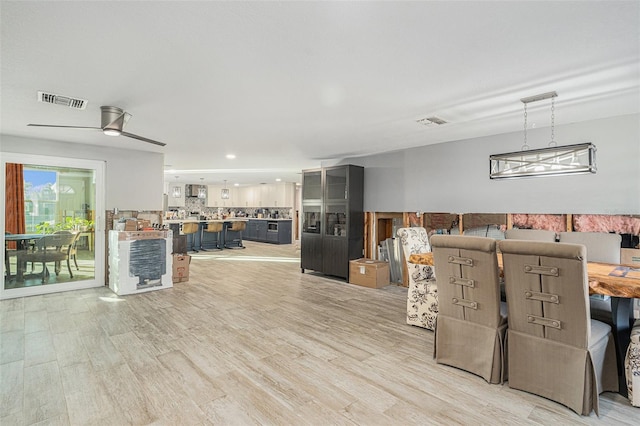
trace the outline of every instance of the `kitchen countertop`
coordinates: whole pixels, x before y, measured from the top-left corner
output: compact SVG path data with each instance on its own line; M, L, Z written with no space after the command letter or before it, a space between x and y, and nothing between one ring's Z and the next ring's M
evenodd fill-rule
M236 217L232 218L220 219L201 219L203 220L195 219L178 219L164 220L163 223L168 224L178 224L188 222L208 223L209 222L222 222L245 221L251 220L274 221L290 221L293 219L284 219L280 218L276 219L262 218L237 217Z
M228 218L226 219L201 219L203 220L197 219L176 219L164 220L163 223L168 224L192 223L199 223L218 222L222 222L243 221L247 221L249 218Z
M290 221L293 219L276 218L278 219L268 218L256 218L251 217L245 219L254 220L273 221Z

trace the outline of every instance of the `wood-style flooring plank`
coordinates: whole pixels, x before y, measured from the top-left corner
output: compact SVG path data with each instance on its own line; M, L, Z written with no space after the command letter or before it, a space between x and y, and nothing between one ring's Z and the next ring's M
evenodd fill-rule
M24 334L21 330L16 331L11 331L0 333L0 365L24 360L25 347Z
M186 356L180 351L176 350L157 357L168 373L181 388L184 393L199 406L203 407L213 400L224 396L225 394L216 386L214 381L203 373L199 366Z
M0 333L12 331L23 331L25 328L25 316L23 310L4 309L4 308L0 312Z
M61 377L71 424L123 424L121 417L122 412L114 403L103 384L100 376L96 374L90 362L74 364L61 368Z
M53 338L51 333L48 330L25 334L24 345L24 355L25 367L33 366L38 364L45 363L57 360L56 353L53 343Z
M119 412L124 424L140 425L151 424L158 420L158 417L154 415L152 406L145 393L143 388L133 373L126 364L122 364L97 372L97 373L114 403L115 407Z
M64 391L57 362L51 361L52 362L42 363L36 365L24 367L24 384L23 417L26 424L32 424L45 421L54 421L67 416L67 408Z
M11 424L8 419L9 416L21 418L22 414L24 391L24 364L22 360L12 362L0 365L0 420L0 424ZM6 418L8 420L1 420Z

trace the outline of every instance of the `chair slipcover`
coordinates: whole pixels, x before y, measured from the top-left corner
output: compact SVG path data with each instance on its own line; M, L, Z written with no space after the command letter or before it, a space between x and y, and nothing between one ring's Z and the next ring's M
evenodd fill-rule
M581 245L532 241L504 240L498 244L502 252L508 311L508 364L509 386L545 397L565 405L581 415L589 415L592 410L599 414L599 394L604 391L617 391L618 385L615 351L610 325L589 319L588 284L585 247Z
M438 312L438 303L437 288L435 280L435 272L433 266L412 264L408 261L411 254L417 254L431 252L428 236L424 227L412 227L410 228L401 228L396 231L402 245L407 267L409 278L409 283L407 305L407 324L418 326L431 330L435 330L435 325Z
M634 386L638 389L640 389L640 320L636 320L632 329L630 343L626 353L625 362L626 378L627 382L628 396L630 403L636 407L640 407L640 390L634 395L632 391Z
M592 262L596 262L618 264L620 263L620 253L622 239L621 235L613 233L593 232L561 232L559 235L559 242L566 243L580 244L586 246L586 260Z
M437 284L439 291L439 310L435 335L434 356L437 362L463 369L480 376L490 383L502 383L504 378L504 341L507 325L507 318L501 314L500 289L500 274L496 254L496 240L491 238L467 236L433 235L431 241L435 266L438 272Z
M548 230L528 229L523 229L513 228L505 231L505 239L533 240L539 241L556 242L556 232Z
M586 248L586 261L618 264L620 263L621 255L620 249L622 240L621 235L601 232L561 232L559 235L559 241L563 243L583 244ZM590 304L591 318L611 324L613 323L611 304L610 298L604 298L599 295L595 295L590 298Z

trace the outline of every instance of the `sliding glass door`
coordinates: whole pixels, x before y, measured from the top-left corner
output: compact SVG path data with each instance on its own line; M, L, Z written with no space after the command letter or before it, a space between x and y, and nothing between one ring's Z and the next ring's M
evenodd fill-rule
M2 207L4 229L3 236L3 284L0 290L0 298L10 298L92 287L104 285L104 163L97 161L3 153L2 160L2 186L6 189Z

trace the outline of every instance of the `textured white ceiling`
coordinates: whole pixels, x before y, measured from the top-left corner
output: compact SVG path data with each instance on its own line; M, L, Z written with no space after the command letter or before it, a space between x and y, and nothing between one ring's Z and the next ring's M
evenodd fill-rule
M1 134L164 152L166 164L186 181L257 183L274 179L299 180L300 169L320 166L321 161L520 130L522 126L522 97L557 90L556 125L640 111L640 1L420 2L27 2L1 1ZM131 139L106 137L101 132L26 127L27 123L99 126L101 104L119 106L133 114L126 131L168 143L164 149ZM90 100L86 110L80 111L35 102L38 89ZM548 104L530 105L530 123L549 126ZM434 129L418 125L415 121L435 114L450 123ZM236 160L226 160L227 152L237 154Z

